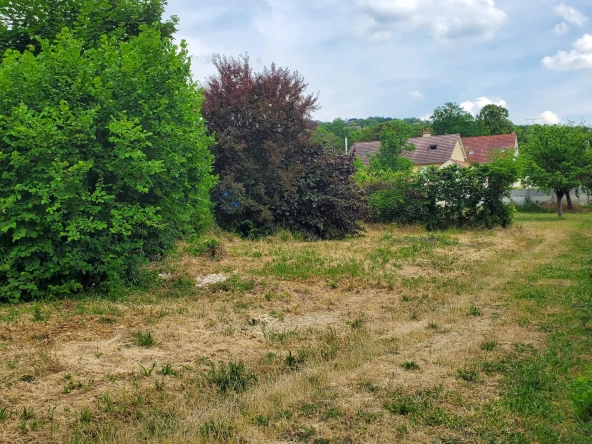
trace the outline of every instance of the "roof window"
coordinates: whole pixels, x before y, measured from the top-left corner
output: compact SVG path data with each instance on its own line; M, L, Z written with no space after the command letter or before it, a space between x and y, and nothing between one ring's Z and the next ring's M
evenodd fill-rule
M474 155L475 154L473 150L470 150L468 154L470 155Z
M436 144L431 144L430 146L430 150L434 150L437 149L438 145Z
M364 151L363 154L364 156L368 157L370 153L370 151L368 150L366 151Z

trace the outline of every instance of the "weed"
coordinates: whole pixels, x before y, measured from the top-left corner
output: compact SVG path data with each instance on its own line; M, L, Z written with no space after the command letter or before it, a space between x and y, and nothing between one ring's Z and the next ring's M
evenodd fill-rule
M145 347L151 347L156 345L156 342L150 331L146 331L145 333L139 332L135 333L132 337L132 341L135 345Z
M103 408L105 413L111 412L112 411L114 407L114 403L110 395L108 394L103 394L105 395L101 395L96 398L99 403L103 404Z
M222 254L223 251L222 246L219 240L212 238L204 237L193 242L188 249L189 253L195 256L206 256L212 259L219 258Z
M419 365L416 362L412 361L405 361L401 366L406 370L417 370L419 369Z
M376 386L376 385L369 381L363 381L359 383L358 382L358 387L361 389L370 393L376 393L380 391L380 387Z
M23 407L23 410L21 414L21 418L25 421L38 418L37 417L37 415L35 413L33 408L31 408Z
M418 408L416 402L412 397L403 395L398 395L391 401L384 403L384 408L391 413L397 415L408 415L416 412Z
M178 374L177 372L170 363L166 363L166 364L162 366L160 370L159 369L157 373L158 373L164 376L177 376Z
M476 370L472 369L459 369L457 372L457 376L461 379L468 382L474 382L478 380L478 373Z
M429 323L428 326L429 329L437 330L438 329L438 325L437 324L432 322L433 323Z
M284 315L283 313L279 313L273 310L269 313L270 316L275 318L282 322L284 321Z
M497 347L497 342L493 341L488 341L481 343L480 348L485 351L494 351Z
M203 439L211 440L214 442L227 442L231 440L234 436L233 427L223 421L208 421L200 426L200 434Z
M91 413L88 408L79 413L79 418L80 422L85 423L90 423L91 421Z
M42 311L40 305L37 303L34 304L33 317L33 321L36 322L45 322L48 320L49 316Z
M12 416L12 412L13 411L9 410L8 406L4 406L6 407L0 407L0 421L4 421L11 417Z
M292 419L293 415L291 411L285 410L279 410L277 414L279 419L288 420Z
M287 366L290 370L294 370L300 367L306 361L307 355L306 350L299 350L297 356L292 355L292 353L290 350L284 361L286 368Z
M473 305L472 305L469 310L469 315L472 316L480 316L482 315L482 311L477 306Z
M153 363L150 369L148 369L141 364L139 364L140 368L140 372L142 376L148 377L151 376L152 372L156 366L156 363Z
M243 362L230 362L226 364L222 362L217 366L213 362L206 375L206 380L209 384L216 385L222 393L233 392L244 392L252 382L256 382L256 376L247 370Z
M298 331L294 329L295 330L285 330L281 332L277 332L269 331L264 330L263 332L265 340L270 343L276 343L285 344L296 338L298 335Z
M269 423L270 417L266 415L259 415L254 418L255 422L256 425L260 427L268 427L269 425Z
M351 328L355 330L359 330L362 329L365 321L361 318L356 318L355 320L346 322L346 324L350 326Z

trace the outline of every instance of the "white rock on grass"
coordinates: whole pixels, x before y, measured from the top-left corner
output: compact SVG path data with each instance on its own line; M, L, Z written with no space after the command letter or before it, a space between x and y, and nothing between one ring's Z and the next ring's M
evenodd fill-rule
M206 287L209 285L226 281L227 277L222 274L209 274L211 275L206 275L198 276L196 279L196 286L199 287Z

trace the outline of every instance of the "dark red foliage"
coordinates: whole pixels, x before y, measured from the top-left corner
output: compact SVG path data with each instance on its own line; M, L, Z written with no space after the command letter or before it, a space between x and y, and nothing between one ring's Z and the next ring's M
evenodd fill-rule
M294 213L298 211L298 202L308 202L302 195L314 193L308 185L315 174L324 176L324 180L339 176L339 186L320 186L319 193L343 193L339 187L352 188L348 193L356 196L357 188L352 178L353 168L342 167L345 161L326 153L322 146L314 146L309 141L312 112L317 109L317 96L305 93L307 85L299 74L274 65L260 73L253 73L247 55L237 58L218 57L213 60L219 74L210 77L206 83L204 93L205 101L202 112L210 131L215 133L216 143L212 150L215 157L214 171L221 178L212 195L217 221L223 227L245 235L257 235L268 234L280 226L317 237L336 237L336 233L344 228L342 235L357 231L356 216L353 223L337 221L336 232L329 222L310 223ZM340 218L338 210L331 218Z

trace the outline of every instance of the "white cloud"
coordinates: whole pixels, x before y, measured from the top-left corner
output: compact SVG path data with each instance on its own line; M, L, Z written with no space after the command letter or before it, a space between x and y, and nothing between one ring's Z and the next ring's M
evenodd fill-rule
M426 122L431 120L432 116L431 114L428 114L422 117L420 117L421 122L422 121L426 121Z
M423 94L419 91L409 91L408 95L409 94L412 97L419 100L424 98Z
M428 36L439 41L453 40L465 38L492 39L499 27L505 23L507 19L506 13L496 7L494 0L357 0L358 5L364 13L363 19L360 23L358 31L363 35L375 40L387 38L397 29L406 28L410 29L423 28Z
M489 104L493 104L507 108L507 103L505 100L497 98L498 99L490 99L486 97L480 97L473 101L466 101L460 104L460 105L465 111L469 112L474 115L476 115L480 112L483 107Z
M559 124L561 120L559 116L554 113L550 111L545 111L539 115L538 118L539 119L543 120L544 123L549 124Z
M554 8L556 13L564 20L557 25L554 29L555 34L560 35L567 33L572 25L582 27L588 19L585 15L573 8L563 3Z
M573 44L574 49L567 51L559 51L556 55L543 58L541 62L545 68L552 70L565 71L583 69L592 69L592 35L586 34Z

